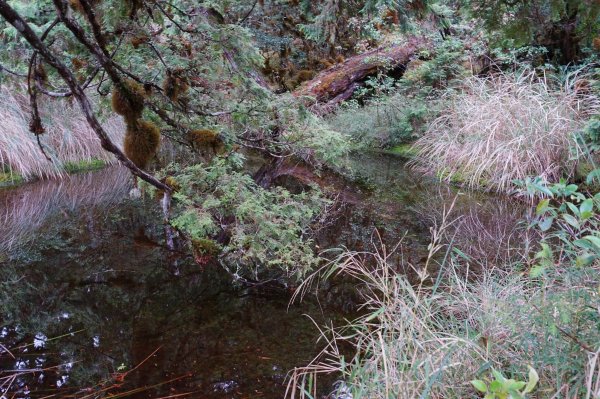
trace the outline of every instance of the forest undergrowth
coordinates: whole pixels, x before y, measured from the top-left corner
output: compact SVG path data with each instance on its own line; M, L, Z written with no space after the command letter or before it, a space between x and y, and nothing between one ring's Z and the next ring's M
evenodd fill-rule
M598 398L600 393L600 241L598 237L600 196L589 197L578 192L576 186L555 185L550 187L553 198L540 202L531 221L517 228L535 230L537 239L528 246L542 249L531 254L522 252L496 263L469 256L470 246L455 247L451 230L461 219L452 215L452 207L446 209L439 223L433 227L428 257L419 264L408 264L405 257L395 256L405 250L403 241L391 249L374 236L371 250L360 252L343 249L335 259L308 277L296 293L295 299L301 298L324 282L341 278L356 281L361 296L360 307L362 316L343 326L320 326L322 351L308 366L291 371L287 395L292 398L315 398L318 388L319 375L333 373L341 377L330 398L467 398L484 394L486 398ZM412 270L417 281L396 271L402 268ZM345 348L349 345L355 350L349 358Z

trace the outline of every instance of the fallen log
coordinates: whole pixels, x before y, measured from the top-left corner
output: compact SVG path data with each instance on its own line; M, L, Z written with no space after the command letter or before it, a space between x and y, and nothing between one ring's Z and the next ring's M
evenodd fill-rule
M368 77L373 76L383 71L386 72L403 70L413 57L421 50L427 47L427 39L419 37L412 37L405 43L383 47L351 57L342 62L322 71L311 80L303 83L293 94L298 97L310 97L315 99L316 112L321 114L329 112L339 103L351 97L354 92Z

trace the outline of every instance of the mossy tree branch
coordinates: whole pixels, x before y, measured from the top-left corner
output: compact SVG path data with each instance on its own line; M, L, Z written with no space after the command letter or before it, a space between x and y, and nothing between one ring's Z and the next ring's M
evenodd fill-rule
M56 57L40 39L25 20L4 0L0 0L0 15L21 34L24 39L39 53L48 64L54 68L65 82L78 102L87 122L99 138L103 148L111 153L136 176L167 193L172 193L172 188L157 179L139 168L112 142L96 117L91 104L85 93L74 75L66 65ZM87 40L83 31L72 24L73 29L69 30L77 32L76 37L79 39L83 38L82 43L92 51L100 61L103 67L112 78L116 72L109 57L106 56L98 46ZM61 7L58 14L62 21L74 22L62 12L66 12L65 3L58 0L54 0L57 7Z

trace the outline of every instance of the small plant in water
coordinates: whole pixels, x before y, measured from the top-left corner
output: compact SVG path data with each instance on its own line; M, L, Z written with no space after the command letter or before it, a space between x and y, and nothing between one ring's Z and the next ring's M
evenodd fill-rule
M538 375L534 368L528 366L529 369L528 382L505 378L502 373L496 370L492 369L491 373L493 378L488 380L472 380L471 383L477 390L485 394L484 399L517 399L526 398L527 394L532 392L535 388L539 379Z

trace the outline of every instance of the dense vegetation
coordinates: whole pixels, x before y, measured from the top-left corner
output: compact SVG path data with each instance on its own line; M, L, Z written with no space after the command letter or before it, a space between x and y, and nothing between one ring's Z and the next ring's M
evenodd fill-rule
M341 329L331 329L323 355L291 377L288 394L315 397L315 374L335 371L343 376L335 397L370 398L413 397L600 397L600 206L597 152L600 146L600 3L595 0L440 1L428 0L241 0L237 1L139 0L0 0L0 184L5 180L63 177L74 163L119 162L130 170L137 182L130 195L161 199L168 248L190 252L200 266L216 260L240 281L276 280L283 285L299 284L305 294L313 282L338 278L357 278L365 315ZM358 168L349 168L346 161L351 152L386 151L410 158L411 168L461 187L513 196L515 201L526 201L533 213L516 228L523 245L492 261L477 255L476 244L452 235L451 211L434 227L428 256L415 264L394 256L385 243L371 251L320 254L314 240L338 200L336 190L317 176L326 171L363 186ZM337 350L341 340L357 350L350 361ZM412 270L412 276L395 273L400 270Z

